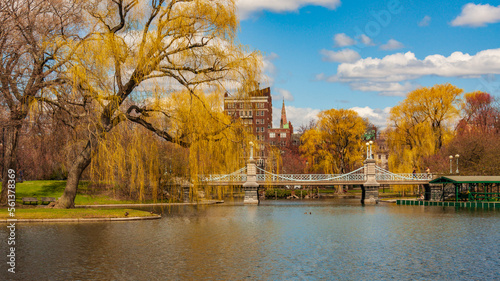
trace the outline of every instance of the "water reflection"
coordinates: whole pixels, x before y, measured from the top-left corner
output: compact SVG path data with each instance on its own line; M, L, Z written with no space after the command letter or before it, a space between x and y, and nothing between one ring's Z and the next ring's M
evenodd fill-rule
M18 272L15 276L16 280L68 280L77 279L108 280L197 280L201 279L234 280L309 280L326 279L349 280L385 280L389 279L422 280L436 279L443 280L494 280L500 267L499 243L500 223L498 210L471 210L448 207L375 205L361 207L357 201L266 201L260 206L244 206L240 203L211 206L181 206L164 208L162 220L132 222L52 224L18 224ZM7 232L2 227L0 237L6 242Z

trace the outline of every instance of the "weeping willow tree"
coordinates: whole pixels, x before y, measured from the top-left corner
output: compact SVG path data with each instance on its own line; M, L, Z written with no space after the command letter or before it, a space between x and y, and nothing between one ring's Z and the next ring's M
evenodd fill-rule
M367 122L360 117L355 111L343 109L332 109L320 112L318 124L313 128L305 132L301 139L302 143L300 149L311 163L313 169L321 169L325 173L346 173L362 163L363 157L363 136L365 132Z
M89 35L75 55L65 77L71 87L71 92L53 90L46 100L58 107L78 124L81 138L75 144L76 155L68 166L68 179L64 193L56 203L56 207L65 208L73 207L79 181L83 173L99 150L101 141L123 122L134 122L169 142L194 149L202 149L201 142L205 141L210 150L210 142L220 142L230 125L215 114L209 114L210 118L200 119L204 121L213 120L221 126L214 126L210 123L198 124L195 131L180 110L176 113L175 93L182 93L191 104L193 100L202 100L201 92L225 93L230 86L242 94L256 88L262 60L257 52L250 52L236 42L235 37L238 25L235 3L231 0L173 0L169 1L155 0L151 1L123 0L95 0L87 2L85 13ZM203 103L202 110L187 110L184 114L203 115L203 111L210 112L210 108ZM163 104L162 100L173 95L173 104ZM200 171L191 170L193 174Z
M389 125L387 131L389 154L389 168L392 172L399 173L409 173L414 170L421 171L425 170L423 163L424 158L435 154L442 146L450 141L453 137L455 124L458 116L461 99L460 98L463 90L449 84L437 85L430 88L424 87L409 93L406 99L396 106L391 109L389 120ZM404 190L405 186L398 186L394 188Z
M188 93L179 92L173 94L159 102L158 106L162 108L169 108L169 117L159 116L152 121L158 127L163 127L171 133L180 132L191 137L189 149L177 145L165 142L154 133L134 123L121 123L116 129L99 139L98 147L90 165L90 173L93 184L100 183L115 193L118 191L120 196L126 194L128 198L143 201L147 199L157 200L162 198L166 190L173 195L177 190L178 186L186 183L192 186L191 194L197 194L201 186L206 193L216 193L218 197L223 197L225 189L219 188L209 188L199 181L198 175L230 173L241 168L244 145L252 140L253 136L246 133L239 122L235 122L222 112L221 95L214 93L207 95L197 92L197 98L193 99ZM174 188L166 188L161 184L168 185ZM219 133L213 134L214 130Z

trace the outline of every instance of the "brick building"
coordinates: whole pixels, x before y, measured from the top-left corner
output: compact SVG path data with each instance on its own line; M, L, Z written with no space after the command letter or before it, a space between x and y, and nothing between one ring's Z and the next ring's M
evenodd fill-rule
M241 121L247 128L247 130L255 135L258 142L256 149L256 153L255 157L259 166L264 167L272 146L277 147L285 147L292 144L293 128L291 122L287 121L284 100L282 105L280 128L273 128L272 99L270 88L266 88L257 90L249 93L249 96L243 99L241 98L233 97L226 93L224 97L224 112L233 117L241 119Z

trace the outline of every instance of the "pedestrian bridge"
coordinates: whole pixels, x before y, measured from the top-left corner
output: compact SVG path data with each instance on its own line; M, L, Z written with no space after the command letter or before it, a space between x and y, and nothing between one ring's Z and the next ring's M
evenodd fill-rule
M367 166L365 165L354 171L344 174L275 174L256 167L256 181L259 186L285 186L289 185L312 186L349 185L361 185L368 181L368 177ZM393 173L375 165L375 180L382 185L404 185L427 184L432 180L432 176L426 173L419 173L415 174L409 173ZM227 186L228 185L243 185L247 180L247 167L244 167L230 174L219 174L202 176L198 177L200 181L207 185Z

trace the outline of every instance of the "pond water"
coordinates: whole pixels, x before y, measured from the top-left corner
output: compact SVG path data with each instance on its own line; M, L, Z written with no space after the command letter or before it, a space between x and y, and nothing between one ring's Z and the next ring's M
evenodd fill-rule
M184 206L164 208L162 220L103 223L63 223L17 224L17 274L9 274L4 261L1 267L0 279L7 277L16 280L243 280L477 280L498 280L500 276L500 210L474 210L432 206L398 206L390 204L381 204L374 206L361 206L357 200L281 201L268 200L257 206L246 206L239 202L205 206ZM3 226L0 232L2 241L7 241L7 230ZM2 242L2 252L6 258L6 243Z

